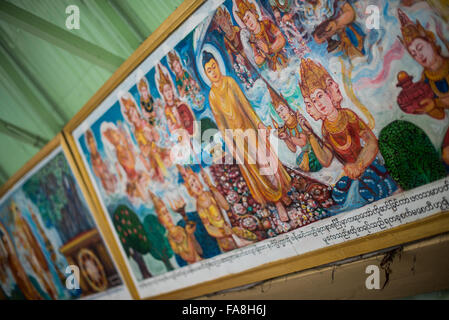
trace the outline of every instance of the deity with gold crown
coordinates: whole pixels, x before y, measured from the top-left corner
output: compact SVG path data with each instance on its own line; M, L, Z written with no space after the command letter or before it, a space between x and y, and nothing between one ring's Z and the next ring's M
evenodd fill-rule
M445 114L444 110L449 108L449 58L445 57L441 54L441 47L437 44L435 34L429 30L425 30L419 21L413 23L407 15L400 9L398 9L398 14L401 25L401 31L402 35L399 39L409 53L424 69L421 80L429 86L434 94L433 97L424 96L420 101L417 101L421 107L419 111L426 113L430 116L437 119L441 119L445 118ZM407 76L403 71L398 74L398 80L400 83L405 81Z
M142 155L144 158L142 162L150 172L153 172L153 177L162 182L167 174L166 164L169 164L169 152L157 145L157 141L160 139L159 135L154 126L152 126L141 118L140 114L133 100L129 97L121 97L123 116L131 123L132 130L137 142Z
M201 256L202 250L197 241L194 234L196 227L195 223L189 220L184 228L174 224L172 217L164 202L160 198L150 191L149 192L159 221L168 233L167 235L170 245L175 253L188 263L191 264L202 260Z
M223 34L224 45L232 66L236 74L241 81L241 83L245 85L247 89L251 88L253 86L254 82L253 76L251 72L252 67L249 60L244 58L242 52L244 55L244 45L241 38L242 30L239 26L234 26L229 12L223 5L216 10L214 17L214 28Z
M117 180L115 175L111 173L108 167L105 162L102 158L98 149L92 130L87 130L85 134L85 138L87 147L90 155L91 164L94 175L98 177L100 180L104 190L109 194L113 193L117 185Z
M184 180L184 184L190 196L196 199L196 205L198 214L209 235L215 238L221 250L225 252L235 249L237 246L232 236L233 233L231 228L227 223L223 216L221 209L225 210L229 210L229 205L222 195L217 197L213 195L218 195L218 190L214 193L204 190L198 175L189 167L185 168L178 165L178 168ZM207 175L203 170L202 175L211 190L215 188L212 184Z
M286 41L285 37L275 23L274 23L268 19L261 19L257 11L255 4L247 0L236 0L237 9L236 13L251 34L249 41L252 49L253 49L254 59L257 65L262 68L267 65L270 70L277 71L287 66L287 58L284 52Z
M393 193L398 188L381 163L377 160L378 150L378 145L376 137L366 123L355 113L349 109L341 107L342 96L332 89L334 81L325 68L320 64L310 59L302 59L300 70L301 81L300 86L307 112L316 120L323 120L321 133L324 141L319 141L310 129L310 125L305 118L301 119L302 126L318 159L322 166L329 167L335 157L344 167L344 176L334 185L333 198L336 203L342 205L349 199L349 192L355 180L359 181L356 188L361 200L357 204L367 203L378 200Z
M196 101L196 96L199 95L200 88L197 82L183 66L179 57L177 53L173 50L168 53L168 61L171 69L174 73L176 77L175 80L175 84L181 97L189 97L192 101Z
M142 109L142 111L146 117L148 122L150 125L154 125L156 120L156 115L154 107L154 100L149 90L148 84L145 78L143 76L138 82L138 89L140 96L140 105Z
M415 23L400 9L398 9L398 15L401 26L401 35L399 38L401 42L415 61L423 67L423 71L421 80L420 91L415 89L413 97L417 106L409 113L425 113L431 117L437 119L444 119L446 116L445 110L449 108L449 58L442 55L441 47L438 45L435 34L432 31L424 29L419 20ZM444 162L449 166L449 129L442 145L442 153ZM404 86L409 77L403 70L398 75L398 86ZM430 86L431 91L428 95L429 90L425 90L425 86ZM410 84L415 87L418 84ZM421 91L421 95L415 96ZM445 44L448 42L442 39Z
M101 133L107 142L113 147L117 161L115 164L121 180L123 177L119 168L120 166L126 174L126 192L130 198L139 198L143 201L147 201L147 195L145 191L146 185L150 177L144 170L138 170L136 167L137 161L135 153L133 152L134 148L128 134L123 127L117 128L114 124L103 122L101 129L100 127ZM141 160L145 160L142 155Z
M314 172L319 171L322 167L311 147L307 137L304 133L298 120L297 113L294 112L282 96L275 93L271 87L268 87L274 109L278 115L283 120L284 125L280 126L275 119L272 119L274 125L278 136L287 146L291 152L295 153L299 147L301 151L297 158L297 164L302 171L307 172Z
M193 136L195 129L195 117L190 107L178 98L169 74L163 71L162 67L159 63L157 66L158 74L158 85L159 91L165 103L164 112L168 125L170 133L173 133L181 129L186 131L188 135Z

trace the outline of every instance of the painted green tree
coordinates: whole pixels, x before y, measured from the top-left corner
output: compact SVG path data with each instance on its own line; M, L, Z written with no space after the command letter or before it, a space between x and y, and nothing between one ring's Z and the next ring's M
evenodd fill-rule
M160 223L157 217L153 215L147 215L144 220L144 227L147 233L150 240L150 253L154 258L163 262L165 266L169 271L174 269L172 265L169 260L173 256L173 252L168 240L165 235L166 231L164 227Z
M125 205L120 205L114 210L113 219L114 226L118 234L123 247L128 257L131 257L135 260L144 279L148 278L152 276L147 267L142 255L150 253L150 240L137 214Z
M63 153L60 153L40 169L23 184L22 189L25 194L37 207L47 227L55 227L64 244L81 233L94 228L94 223L83 200L77 189L76 182L68 163Z
M406 191L445 177L446 173L444 167L441 162L439 154L426 134L422 129L411 123L406 121L399 120L391 123L382 130L379 137L379 149L385 161L385 165L393 179Z

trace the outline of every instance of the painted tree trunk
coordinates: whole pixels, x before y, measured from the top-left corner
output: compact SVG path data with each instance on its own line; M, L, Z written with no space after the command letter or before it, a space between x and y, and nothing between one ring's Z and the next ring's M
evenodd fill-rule
M147 267L145 263L141 254L135 251L134 250L132 256L134 260L135 260L144 279L152 277L152 276Z

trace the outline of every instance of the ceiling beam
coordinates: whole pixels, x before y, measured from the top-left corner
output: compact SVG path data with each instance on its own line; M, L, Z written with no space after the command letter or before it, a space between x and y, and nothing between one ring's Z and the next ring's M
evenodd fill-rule
M13 84L27 101L27 105L25 107L33 113L22 116L37 116L42 123L48 126L53 135L60 131L64 123L55 116L54 112L51 112L44 106L39 98L30 86L27 80L20 71L11 59L7 55L3 46L0 46L0 68L3 69L3 76L10 81L4 81L8 85Z
M5 21L26 31L52 44L105 69L113 72L126 60L114 54L97 45L90 42L31 13L7 1L0 1L0 18Z
M34 147L41 148L47 144L48 140L44 138L25 129L19 127L0 118L0 132L5 134L13 138L21 141Z
M125 7L127 5L129 9L129 4L126 4L126 1L118 0L108 0L109 3L126 22L138 35L141 42L145 40L152 32L154 30L148 30L147 26L138 16L134 11L131 15Z
M34 87L35 91L39 93L43 99L50 109L54 111L59 118L63 123L67 123L69 119L62 111L59 106L56 102L51 96L41 83L33 74L26 65L27 60L20 50L15 50L10 47L13 42L9 37L4 29L0 27L0 46L2 46L6 54L10 59L12 63L21 75L24 80L28 79L29 81L30 87Z
M102 1L92 1L86 2L86 6L92 6L101 14L101 18L105 19L113 26L114 34L116 35L118 34L128 45L132 50L133 53L138 47L144 39L141 38L134 28L132 28L128 21L123 18L116 9L112 6L110 2L104 0Z
M2 185L8 180L9 176L6 171L0 163L0 185Z

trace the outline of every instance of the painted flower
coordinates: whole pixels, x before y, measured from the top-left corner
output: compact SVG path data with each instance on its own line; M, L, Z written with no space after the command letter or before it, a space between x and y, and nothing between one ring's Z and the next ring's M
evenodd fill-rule
M233 208L232 206L234 212L239 215L242 215L246 213L246 210L244 206L240 203L237 203L233 205Z
M233 204L237 202L239 198L239 196L237 192L233 191L232 191L226 196L226 200L230 203Z
M263 208L265 209L261 209L256 212L263 218L269 217L270 216L270 212L267 209Z
M257 229L258 225L258 222L256 218L251 216L247 216L245 219L244 217L242 221L241 219L241 226L246 229L253 231Z
M271 223L269 219L264 219L262 222L262 224L265 230L266 229L270 229L271 227Z
M317 208L318 205L315 200L311 199L308 199L307 201L307 205L311 208Z

